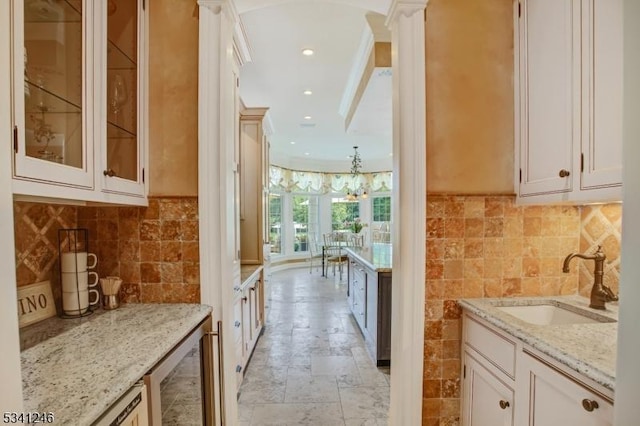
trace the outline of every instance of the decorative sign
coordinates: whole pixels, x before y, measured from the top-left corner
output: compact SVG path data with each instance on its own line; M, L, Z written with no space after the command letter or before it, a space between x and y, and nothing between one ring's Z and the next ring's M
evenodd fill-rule
M17 303L19 322L19 328L56 315L56 309L51 289L50 280L19 287L17 291L18 298Z

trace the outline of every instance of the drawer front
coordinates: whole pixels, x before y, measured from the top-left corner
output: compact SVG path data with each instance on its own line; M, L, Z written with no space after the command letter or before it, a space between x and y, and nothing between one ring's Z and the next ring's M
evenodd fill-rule
M488 328L469 315L465 315L465 335L464 337L466 345L475 350L511 378L515 378L515 368L516 346L515 342L510 340L493 330Z
M233 317L234 325L233 323L234 337L234 341L238 342L238 341L242 342L242 334L243 330L242 323L242 304L240 300L234 303L233 312Z

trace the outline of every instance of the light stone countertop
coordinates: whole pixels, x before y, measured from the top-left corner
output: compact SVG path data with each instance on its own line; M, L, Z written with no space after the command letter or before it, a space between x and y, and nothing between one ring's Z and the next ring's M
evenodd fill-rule
M479 316L498 328L517 338L562 364L613 391L615 386L617 337L617 322L582 324L552 325L533 325L508 314L495 307L502 306L517 306L538 305L544 302L558 302L584 309L595 315L605 316L618 320L618 306L608 303L606 311L595 310L588 307L589 299L578 296L558 296L556 297L535 297L484 299L464 299L457 301L461 307Z
M37 325L49 322L50 327L61 332L22 351L21 355L24 409L30 412L54 412L56 424L86 426L93 422L139 380L212 311L208 305L186 304L126 304L115 310L107 311L99 310L90 316L73 320L53 318Z
M241 264L241 287L244 287L247 283L248 285L250 280L254 280L257 278L257 274L263 269L263 265L257 265Z
M392 245L388 244L374 243L369 246L361 247L347 247L344 249L346 253L376 272L392 272Z

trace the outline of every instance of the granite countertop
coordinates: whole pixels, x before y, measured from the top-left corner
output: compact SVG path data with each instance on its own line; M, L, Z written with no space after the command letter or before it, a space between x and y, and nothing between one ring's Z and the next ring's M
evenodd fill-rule
M375 243L371 245L363 247L349 247L345 248L346 253L352 256L357 260L369 268L377 272L392 272L392 244L385 244Z
M48 326L49 331L43 335L49 338L39 343L34 343L34 336L26 337L23 344L27 347L21 354L24 409L30 412L53 412L57 424L86 426L96 420L194 328L211 313L211 307L205 305L185 304L126 304L115 310L109 311L99 310L91 316L72 320L56 318L49 319L29 330L25 329L24 334L42 334L43 327Z
M490 299L463 299L458 302L461 307L466 309L555 360L614 392L617 342L617 322L581 324L551 325L533 325L495 308L499 306L539 305L543 302L562 303L589 311L593 315L605 316L617 320L618 310L617 305L607 304L607 311L594 310L588 307L589 299L578 296L560 296L556 297L533 297Z
M256 275L263 267L263 265L243 264L241 266L241 286L245 286L250 279L255 279Z

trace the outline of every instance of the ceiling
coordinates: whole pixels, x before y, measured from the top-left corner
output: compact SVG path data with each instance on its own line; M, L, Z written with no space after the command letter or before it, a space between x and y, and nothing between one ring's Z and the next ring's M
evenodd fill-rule
M352 88L360 82L357 75L358 55L362 55L364 35L371 32L364 16L371 11L359 6L365 5L375 11L386 12L390 0L349 0L335 1L291 0L235 0L251 50L251 61L243 66L240 73L240 95L246 107L268 107L273 133L270 138L272 163L285 167L307 170L345 172L350 170L353 146L358 146L363 166L362 171L391 170L391 69L374 72L347 129L344 113L344 102L353 98ZM314 50L313 56L304 56L301 52L306 47ZM302 94L306 90L312 90L312 95Z

